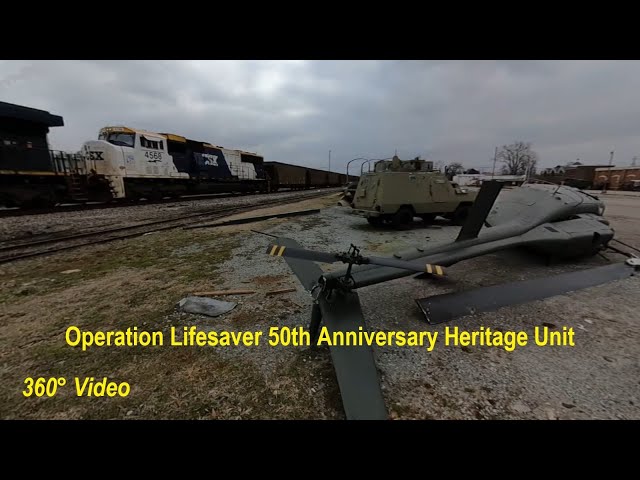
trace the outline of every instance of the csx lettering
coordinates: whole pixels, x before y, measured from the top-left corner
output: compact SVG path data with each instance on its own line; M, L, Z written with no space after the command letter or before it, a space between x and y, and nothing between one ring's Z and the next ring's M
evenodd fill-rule
M90 160L104 160L103 155L104 152L91 151L90 150L89 155Z
M202 154L202 155L204 159L204 165L207 166L218 166L217 160L219 156L207 154Z

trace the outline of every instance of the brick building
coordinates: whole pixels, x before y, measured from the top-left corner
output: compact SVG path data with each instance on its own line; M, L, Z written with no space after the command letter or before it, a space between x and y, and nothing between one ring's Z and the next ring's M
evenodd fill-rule
M596 170L602 167L609 167L606 165L572 165L564 167L558 166L553 168L549 168L542 171L541 175L537 175L536 178L550 182L559 184L563 184L580 188L589 188L593 186Z
M635 180L640 180L640 167L623 166L621 167L606 167L596 168L595 171L593 181L595 188L602 188L606 183L608 188L615 190L629 188L629 185ZM611 175L611 179L609 179L609 174Z

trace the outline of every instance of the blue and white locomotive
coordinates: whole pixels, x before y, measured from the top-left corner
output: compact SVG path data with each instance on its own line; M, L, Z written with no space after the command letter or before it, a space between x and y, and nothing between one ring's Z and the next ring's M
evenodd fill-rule
M82 154L85 160L87 171L106 180L115 199L154 198L204 193L266 191L267 185L262 157L254 153L228 149L205 142L195 141L171 133L157 133L121 126L112 126L100 129L98 140L85 142L82 148Z

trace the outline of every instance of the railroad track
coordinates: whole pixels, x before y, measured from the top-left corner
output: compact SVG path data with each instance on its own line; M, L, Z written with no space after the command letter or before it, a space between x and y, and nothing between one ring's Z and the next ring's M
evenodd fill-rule
M241 192L237 193L223 193L183 196L176 198L166 198L155 200L151 199L147 199L143 201L129 201L117 202L119 201L89 203L67 204L50 207L22 209L23 208L0 209L0 218L37 215L57 213L117 208L165 204L184 202L191 202L200 200L221 199L233 197L245 197L253 195L261 195L265 193L250 192L246 193ZM281 190L280 193L288 193L292 190Z
M53 238L11 244L0 247L0 264L7 263L18 260L42 256L77 248L131 238L143 235L147 233L169 230L196 224L204 220L214 220L260 208L285 204L303 200L325 196L335 193L340 189L327 189L321 191L265 201L258 202L248 205L221 207L167 219L158 220L127 226L116 227Z

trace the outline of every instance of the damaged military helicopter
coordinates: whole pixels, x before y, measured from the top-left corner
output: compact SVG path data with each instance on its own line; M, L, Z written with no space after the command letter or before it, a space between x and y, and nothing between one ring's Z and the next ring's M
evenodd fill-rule
M317 338L322 321L331 333L338 331L347 332L367 329L356 290L365 287L421 272L428 277L446 275L446 267L461 261L501 250L524 246L550 258L576 257L593 255L608 247L627 255L627 261L553 276L441 295L415 300L430 324L448 321L473 312L491 311L502 307L540 299L628 277L640 267L640 258L608 246L615 233L603 216L604 203L597 197L571 187L546 184L528 184L504 192L496 203L503 184L497 180L484 183L455 241L448 244L398 253L392 258L364 256L354 245L345 253L331 253L307 250L290 238L280 238L266 250L268 254L283 257L302 284L314 297L309 328L312 338ZM331 346L331 354L339 385L347 419L386 419L387 414L372 350L369 346ZM337 272L325 273L313 262L328 263L344 262L348 268Z

